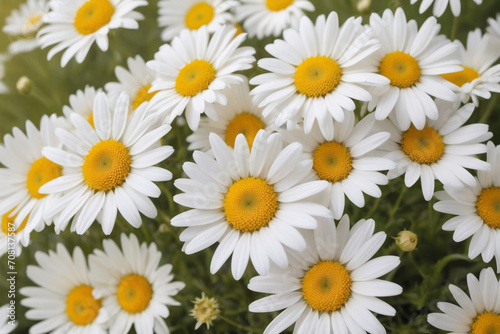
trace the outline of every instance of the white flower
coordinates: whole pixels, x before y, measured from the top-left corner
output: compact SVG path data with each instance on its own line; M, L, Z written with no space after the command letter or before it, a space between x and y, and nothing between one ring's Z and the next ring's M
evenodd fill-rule
M138 334L156 333L161 334L170 333L163 319L167 318L169 314L168 305L181 305L171 297L175 295L186 285L182 282L172 282L172 265L166 264L159 266L162 255L157 249L157 245L153 243L148 246L145 242L140 245L136 236L132 234L128 237L121 233L121 250L113 240L107 238L103 242L104 251L96 250L89 257L89 263L92 283L95 287L94 296L102 301L102 306L110 314L110 333L128 333L133 325Z
M284 38L266 46L266 50L275 58L265 58L258 61L260 67L271 72L259 75L250 80L250 84L257 85L251 92L260 107L264 107L263 116L276 113L276 125L280 126L296 117L303 121L306 134L310 132L316 120L324 136L329 137L333 134L333 125L332 118L339 122L344 121L344 113L356 109L353 100L370 101L371 95L359 84L388 84L388 79L374 73L377 67L367 64L363 66L362 61L380 47L379 43L371 38L372 32L361 25L361 18L350 18L339 28L337 13L333 12L326 19L323 14L318 17L315 24L305 16L301 18L298 30L288 29L283 33Z
M13 325L10 318L10 316L12 311L14 312L13 317L15 317L15 307L16 306L9 303L0 307L0 333L4 334L8 334L12 332L17 326L17 322L16 321Z
M108 34L110 30L119 28L138 29L138 20L143 19L143 15L135 11L137 7L148 5L147 0L53 0L49 3L50 11L43 17L43 22L48 23L37 33L42 48L56 44L48 53L48 61L61 50L68 49L63 53L60 66L64 67L73 56L78 63L82 63L94 41L103 52L108 50Z
M294 252L295 257L289 268L273 271L268 275L251 278L248 288L253 291L272 294L250 304L249 308L250 312L272 312L284 309L267 327L263 334L279 333L295 323L294 333L386 333L385 329L371 312L381 315L393 316L397 313L393 307L377 298L398 295L403 289L395 283L378 279L399 265L400 259L395 256L383 256L371 259L383 244L387 235L383 232L374 233L375 223L372 219L359 221L349 230L349 218L346 214L337 225L331 220L320 223L317 230L308 235L308 249L303 252Z
M210 273L216 273L232 254L231 268L234 279L240 279L244 272L250 259L257 272L266 275L270 266L270 260L285 269L288 265L287 248L303 251L307 244L298 229L314 229L317 225L316 216L332 216L324 206L310 202L307 198L320 192L326 188L328 183L324 181L305 182L303 179L309 175L313 163L302 156L302 145L294 142L283 149L281 135L277 133L269 135L264 130L260 130L254 140L251 152L243 134L237 136L233 150L217 134L211 134L209 138L213 155L197 151L193 153L195 163L187 162L183 165L184 172L188 175L188 179L177 179L174 185L184 192L173 197L178 204L192 209L176 216L171 220L172 226L189 227L181 233L180 240L184 242L183 250L188 254L193 254L219 242L211 263Z
M420 5L419 12L421 14L424 12L434 3L433 10L433 16L439 17L443 14L449 3L452 12L455 17L460 16L461 8L461 0L422 0ZM472 0L478 5L482 4L482 0ZM411 4L415 4L418 0L411 0ZM471 0L464 0L469 2Z
M487 21L488 23L488 27L486 28L487 32L497 39L500 39L500 14L497 14L496 19L490 18L489 17Z
M423 128L427 117L432 120L438 119L438 111L432 96L449 101L454 101L457 97L453 91L454 85L443 79L439 74L460 71L459 61L455 53L458 47L458 43L452 43L442 35L438 35L440 26L434 17L428 18L419 29L414 19L407 22L403 9L398 8L394 15L390 9L385 10L382 17L375 13L370 16L370 24L375 32L374 36L381 41L382 47L374 56L373 61L377 63L379 72L390 80L390 85L384 87L370 90L375 97L369 103L368 108L371 112L376 106L375 114L376 120L383 120L390 114L395 114L394 118L398 127L403 131L408 129L412 123L419 131Z
M107 333L107 326L108 314L101 305L101 301L93 295L94 286L91 282L85 256L79 247L75 247L72 257L63 244L57 244L56 252L50 250L48 254L39 251L34 254L39 266L29 265L26 270L26 274L37 286L22 287L19 292L26 297L21 300L21 305L30 308L25 315L27 319L41 321L30 328L30 333L66 333L103 334Z
M70 106L65 105L62 110L65 117L69 120L72 113L77 113L90 123L90 124L94 129L94 123L93 106L95 98L98 92L102 92L102 89L96 89L92 86L86 85L84 90L79 90L74 94L70 95L69 100Z
M162 161L172 154L173 150L171 146L158 146L158 142L170 129L169 125L157 126L157 119L154 115L146 116L147 103L143 104L128 118L129 104L129 97L124 93L120 96L112 113L109 107L105 94L99 91L95 99L93 110L95 130L79 113L72 113L69 118L76 131L71 133L63 129L56 129L55 133L65 146L65 150L47 147L43 149L43 156L69 169L65 175L45 184L39 191L43 193L64 193L60 199L46 211L44 217L48 219L54 218L56 230L64 230L70 220L74 217L71 229L82 235L97 218L105 234L110 234L114 226L118 209L127 222L137 228L142 224L139 212L150 218L156 217L157 211L149 197L158 197L161 191L152 181L168 181L173 175L165 169L152 166Z
M447 231L455 231L452 238L457 242L462 241L472 236L469 248L469 257L474 260L480 253L484 262L489 262L494 256L496 259L497 267L497 271L500 272L500 212L499 208L500 204L500 146L495 147L492 142L488 142L487 149L487 162L492 166L490 171L478 171L478 176L476 179L476 184L472 186L466 186L462 189L457 189L445 187L445 192L437 192L436 197L441 200L434 204L434 209L440 212L457 215L449 220L443 225L443 229Z
M151 91L158 91L151 101L152 108L160 104L160 111L166 115L166 119L169 124L186 109L185 117L189 126L193 131L198 128L201 114L205 112L209 117L216 118L214 103L226 104L226 96L220 91L232 84L243 82L242 78L232 72L250 68L253 61L255 50L250 47L239 47L246 37L245 33L234 37L237 29L227 26L219 27L210 38L206 26L202 26L200 29L192 31L185 29L168 44L163 45L155 55L155 60L149 61L146 65L158 73L158 78L153 82Z
M461 289L450 283L449 288L458 305L445 302L438 302L437 307L444 313L430 313L427 319L430 324L435 327L448 332L457 334L482 333L498 333L500 330L500 283L491 268L487 268L480 271L479 281L471 272L467 276L467 285L470 293L470 297Z

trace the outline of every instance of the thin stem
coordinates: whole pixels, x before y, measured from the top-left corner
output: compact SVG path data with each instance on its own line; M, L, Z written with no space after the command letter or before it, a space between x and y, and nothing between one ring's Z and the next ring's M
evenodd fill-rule
M454 17L452 27L451 25L450 40L452 40L452 41L456 39L457 31L458 33L459 23L459 17Z
M229 324L235 327L249 332L249 333L253 332L254 329L252 327L246 326L239 324L232 320L223 316L220 315L217 317Z
M497 102L499 94L495 94L493 98L490 100L484 113L481 117L479 121L479 123L487 123L490 116L497 105Z
M144 236L148 244L149 243L151 242L151 236L147 227L146 226L145 222L144 221L141 225L141 229Z

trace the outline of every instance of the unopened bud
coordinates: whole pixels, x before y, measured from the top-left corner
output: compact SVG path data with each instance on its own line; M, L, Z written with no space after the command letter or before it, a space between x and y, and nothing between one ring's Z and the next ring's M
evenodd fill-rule
M16 87L20 94L27 95L31 92L32 86L32 81L26 76L21 76L18 80L16 84Z
M170 229L168 225L166 224L161 224L158 229L159 232L162 233L168 233Z
M400 249L406 252L408 252L412 251L416 248L418 239L416 234L410 231L405 230L400 232L399 232L397 237L394 238L396 243Z
M363 12L368 11L371 5L371 0L358 0L357 4L356 6L358 11L362 13Z

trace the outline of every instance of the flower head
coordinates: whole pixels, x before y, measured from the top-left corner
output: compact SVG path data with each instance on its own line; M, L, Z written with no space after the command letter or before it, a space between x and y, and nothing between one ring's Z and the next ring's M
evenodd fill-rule
M195 307L190 311L190 315L194 317L197 321L195 326L195 330L199 328L202 324L206 324L208 330L212 324L212 321L217 319L217 316L220 312L217 300L214 298L208 298L203 291L201 298L197 297L195 299L193 302Z

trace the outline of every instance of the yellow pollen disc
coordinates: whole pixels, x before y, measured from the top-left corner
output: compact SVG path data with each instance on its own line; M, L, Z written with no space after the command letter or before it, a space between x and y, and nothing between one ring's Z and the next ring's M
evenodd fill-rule
M464 85L465 83L469 83L473 81L474 79L479 78L479 73L474 69L469 67L463 66L464 70L458 72L443 74L441 76L448 81L460 87Z
M102 27L108 23L109 23L115 11L115 9L109 0L87 0L78 10L75 17L74 24L75 27L78 32L83 35L88 35L93 33L97 31Z
M477 199L476 206L478 214L482 219L489 227L494 228L500 229L500 187L491 187L489 188L483 189Z
M99 311L101 307L101 301L94 299L92 292L93 288L87 285L81 285L74 288L68 295L66 302L66 312L70 320L76 325L81 326L85 326L91 324L98 315Z
M292 4L294 0L266 0L266 6L268 10L273 11L280 11L285 9Z
M95 129L94 119L93 116L93 112L91 112L87 120L90 125L93 126L91 127Z
M26 217L17 230L13 231L12 230L14 227L14 221L17 215L15 215L11 217L9 217L11 213L16 209L14 208L2 216L2 232L7 235L13 232L16 234L23 230L25 227L28 221L29 215L26 216ZM10 228L11 230L8 229Z
M337 182L345 179L350 173L352 169L352 159L349 150L342 144L335 142L327 142L319 145L315 150L313 154L313 168L320 179L332 182Z
M402 151L413 161L422 164L431 164L437 162L444 154L445 145L441 136L435 129L426 125L422 130L417 130L412 124L411 127L403 134L401 142Z
M303 296L309 306L315 310L323 312L331 312L340 309L347 301L351 292L351 279L346 269L340 263L331 261L321 261L309 269L302 280L302 290Z
M33 16L29 17L28 21L30 25L34 25L38 23L41 20L42 16L43 15L37 14L35 15L31 15Z
M115 140L103 140L93 146L89 152L85 157L82 169L84 179L88 186L95 190L101 191L105 191L113 189L124 181L130 171L131 158L125 145Z
M210 5L204 2L199 2L191 7L187 13L185 19L185 24L188 29L195 30L199 28L204 25L208 25L212 20L214 16L214 8Z
M144 102L149 102L157 92L152 92L150 93L148 92L151 87L151 83L141 88L137 93L132 103L132 107L134 110L138 107Z
M415 84L420 79L421 71L417 60L410 55L399 51L386 54L381 61L379 67L380 74L390 79L390 83L392 86L396 86L400 88L407 88Z
M152 297L153 292L150 284L143 276L135 274L130 274L122 278L118 285L117 293L117 298L119 303L124 310L132 314L139 313L145 310L148 306Z
M216 72L213 66L207 61L197 59L192 62L185 65L180 71L176 79L175 88L180 95L187 96L193 96L207 89L212 81L215 79Z
M40 194L38 191L41 186L50 181L62 175L62 167L44 157L42 157L34 162L31 167L27 175L27 179L26 183L27 189L30 194L33 198L40 199L46 196L46 194Z
M277 195L272 186L268 185L265 181L257 178L251 177L234 182L230 187L225 197L223 206L228 223L235 229L244 232L253 232L267 225L278 209L278 204Z
M478 316L471 326L471 334L500 334L500 315L495 313L489 312L484 312Z
M225 140L226 144L234 148L235 140L238 134L243 134L246 139L250 149L252 148L253 142L256 135L259 130L264 129L265 125L260 118L250 113L243 112L232 119L228 124L226 129Z
M324 96L334 90L340 82L342 73L342 70L336 61L326 56L315 56L306 59L299 65L297 67L294 77L294 82L298 91L308 97L317 97Z

